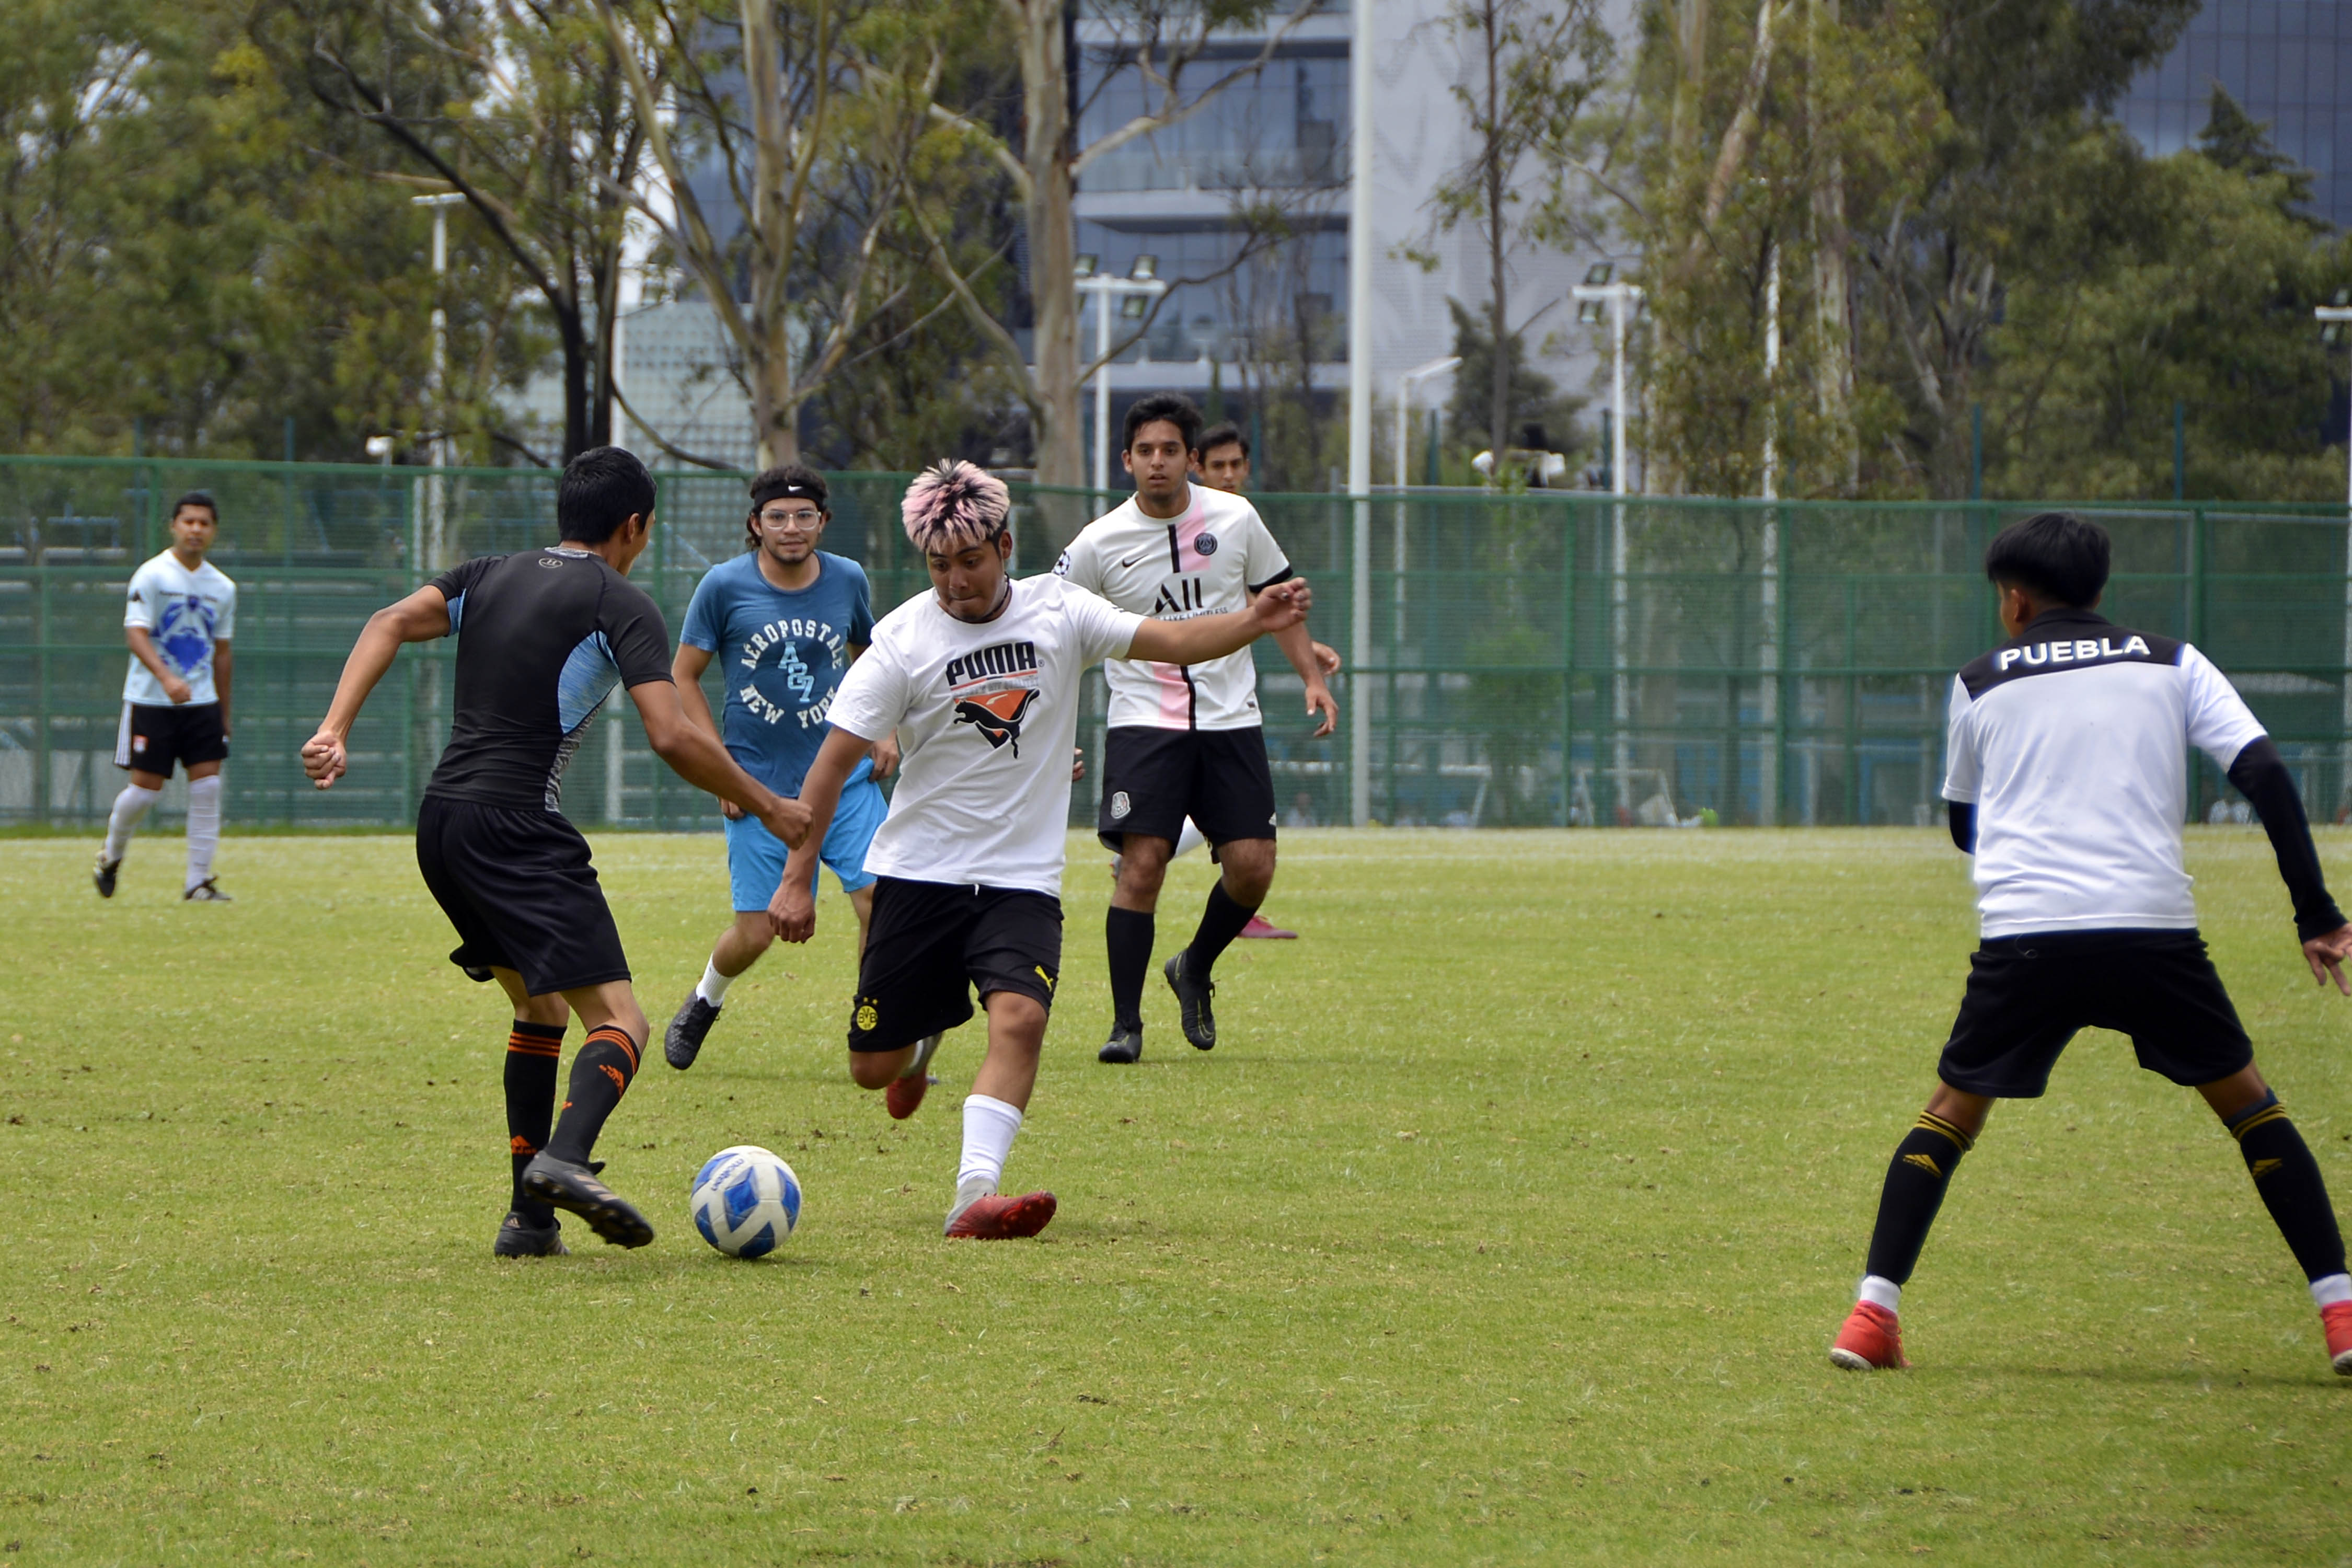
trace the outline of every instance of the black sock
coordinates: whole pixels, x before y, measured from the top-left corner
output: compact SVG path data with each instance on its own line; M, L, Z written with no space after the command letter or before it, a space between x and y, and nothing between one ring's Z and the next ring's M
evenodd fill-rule
M1211 889L1200 923L1189 949L1188 970L1196 976L1206 977L1216 960L1237 937L1255 911L1255 907L1245 908L1232 899L1221 879Z
M2260 1196L2309 1280L2346 1272L2346 1250L2317 1162L2273 1092L2224 1123L2235 1137Z
M620 1102L637 1069L640 1047L620 1026L608 1024L590 1032L573 1060L566 1097L547 1152L551 1157L574 1163L587 1164L604 1121Z
M1110 989L1114 1008L1114 1027L1124 1029L1140 1028L1140 1003L1155 938L1155 917L1150 913L1113 906L1108 909L1105 921Z
M521 1189L524 1168L549 1140L558 1074L558 1061L564 1026L518 1019L513 1022L505 1059L504 1085L512 1169L511 1207L537 1228L553 1222L551 1206L525 1197Z
M1973 1146L1973 1138L1955 1124L1924 1110L1895 1153L1885 1182L1879 1211L1869 1250L1865 1272L1901 1284L1908 1281L1960 1157Z

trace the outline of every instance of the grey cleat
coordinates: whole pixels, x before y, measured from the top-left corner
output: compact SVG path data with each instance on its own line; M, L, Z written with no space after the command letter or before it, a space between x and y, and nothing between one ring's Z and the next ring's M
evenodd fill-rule
M682 1071L692 1066L721 1009L710 1004L697 992L691 994L670 1021L665 1035L664 1054L668 1066Z
M218 888L215 879L208 878L184 892L184 901L210 902L221 902L233 901L230 896Z

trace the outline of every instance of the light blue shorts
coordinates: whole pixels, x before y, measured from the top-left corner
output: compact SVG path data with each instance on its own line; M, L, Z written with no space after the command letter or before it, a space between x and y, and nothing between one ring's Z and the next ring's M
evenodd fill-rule
M821 851L822 865L832 868L845 893L870 886L877 879L864 868L866 852L887 813L887 800L879 785L868 777L845 785ZM759 822L748 817L725 821L732 903L738 913L767 910L782 875L790 851ZM817 877L812 871L812 892Z

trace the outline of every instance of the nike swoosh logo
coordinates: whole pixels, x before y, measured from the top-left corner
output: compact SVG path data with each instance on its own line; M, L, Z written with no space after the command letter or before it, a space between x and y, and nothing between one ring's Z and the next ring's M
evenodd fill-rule
M1138 561L1143 558L1144 554L1152 553L1156 552L1147 551L1129 557L1118 563L1122 570L1131 566Z

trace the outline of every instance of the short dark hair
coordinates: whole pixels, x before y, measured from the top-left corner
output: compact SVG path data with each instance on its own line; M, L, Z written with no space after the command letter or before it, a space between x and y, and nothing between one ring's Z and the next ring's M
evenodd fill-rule
M1125 416L1121 450L1131 450L1138 432L1145 424L1155 422L1169 422L1177 426L1188 453L1200 450L1201 413L1190 399L1175 392L1147 395L1129 406Z
M1245 461L1252 456L1250 444L1237 425L1230 421L1223 421L1202 431L1195 448L1204 457L1221 446L1234 445L1239 447Z
M170 515L174 519L182 509L192 507L202 507L210 512L216 525L219 516L219 508L215 499L209 492L200 489L187 492L179 497L174 502Z
M633 514L650 518L656 504L656 485L641 460L624 447L609 446L583 449L565 465L558 486L557 521L561 540L590 544L601 543L612 537Z
M2084 607L2097 602L2111 571L2111 540L2104 527L2072 513L2053 511L2037 514L2003 529L1989 545L1984 560L1987 577L1998 585L2014 585L2067 606Z
M760 542L758 517L771 500L796 497L813 501L822 515L830 518L829 488L823 476L802 463L794 462L770 467L754 477L749 487L751 508L746 519L746 548L757 548Z

